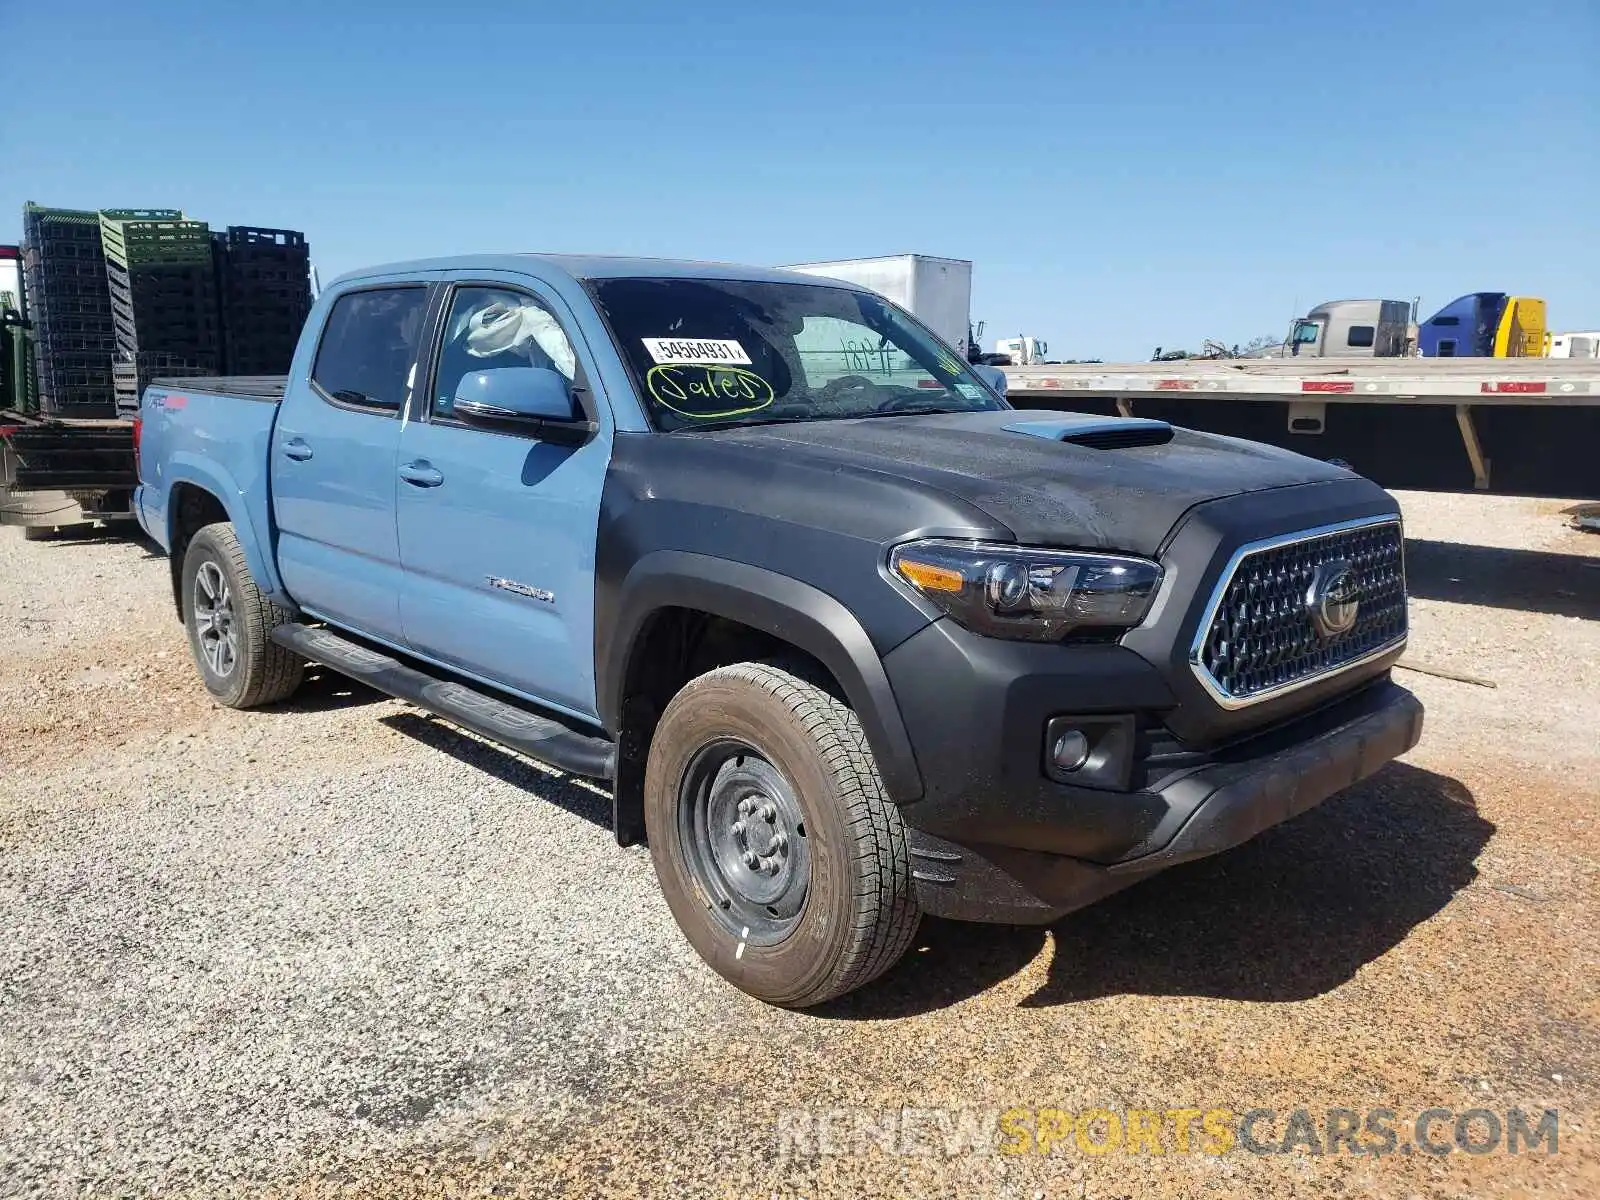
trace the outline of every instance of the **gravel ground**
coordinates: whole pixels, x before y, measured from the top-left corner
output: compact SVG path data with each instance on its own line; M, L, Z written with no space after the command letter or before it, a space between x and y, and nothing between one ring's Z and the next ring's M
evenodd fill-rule
M315 678L291 705L245 715L214 707L197 682L172 607L165 562L137 543L97 536L33 544L0 529L0 608L14 628L0 673L0 1195L359 1196L575 1195L1324 1196L1600 1195L1591 1129L1600 1087L1600 537L1569 532L1556 502L1407 493L1416 666L1474 675L1496 687L1403 672L1430 709L1425 740L1402 764L1231 854L1176 870L1041 931L929 922L909 959L877 986L809 1014L772 1011L734 992L700 964L672 925L643 849L615 847L605 797L334 677ZM1560 1109L1560 1153L1423 1156L1195 1154L1035 1154L951 1153L931 1127L1008 1108L1371 1108L1412 1116L1426 1108ZM834 1123L897 1120L898 1143L795 1137L829 1109Z

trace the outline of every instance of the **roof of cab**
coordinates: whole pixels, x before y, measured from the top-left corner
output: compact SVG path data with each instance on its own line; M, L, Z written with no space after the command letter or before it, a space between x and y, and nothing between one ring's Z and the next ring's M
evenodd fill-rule
M575 280L634 277L719 279L810 283L827 282L849 287L853 285L788 270L735 264L639 257L536 253L503 253L467 255L383 264L347 273L334 282L366 278L445 271L478 270L523 271L533 262L539 264L541 274L561 273Z

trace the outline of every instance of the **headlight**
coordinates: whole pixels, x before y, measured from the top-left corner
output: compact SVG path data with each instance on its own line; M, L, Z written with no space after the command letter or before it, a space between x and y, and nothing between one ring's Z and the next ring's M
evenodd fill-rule
M890 566L896 575L967 628L981 634L1018 640L1055 641L1080 628L1131 628L1144 619L1163 573L1155 562L1127 556L1033 548L1004 544L931 539L904 543L891 551Z

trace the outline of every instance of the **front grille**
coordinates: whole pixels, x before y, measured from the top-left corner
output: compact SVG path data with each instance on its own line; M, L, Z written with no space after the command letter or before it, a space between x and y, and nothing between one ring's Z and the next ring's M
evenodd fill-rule
M1249 546L1237 554L1215 593L1192 656L1193 669L1220 703L1237 708L1347 667L1402 642L1407 630L1402 534L1398 521L1384 521L1304 533ZM1354 624L1343 633L1319 633L1307 595L1320 566L1347 562L1358 607Z

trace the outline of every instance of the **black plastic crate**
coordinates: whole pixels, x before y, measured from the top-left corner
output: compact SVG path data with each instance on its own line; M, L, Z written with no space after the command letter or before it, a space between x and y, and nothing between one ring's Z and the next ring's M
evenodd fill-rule
M302 231L234 225L214 238L225 364L229 374L286 374L303 324L310 309L310 249Z
M137 265L130 271L108 263L108 279L118 348L129 353L148 352L219 355L221 350L221 329L216 283L211 267L154 265Z
M78 210L47 209L30 204L23 208L23 268L33 324L34 370L42 412L80 416L105 416L112 412L111 365L115 342L111 302L106 278L98 213Z
M287 374L294 355L296 339L286 339L277 343L258 342L247 345L230 344L225 351L228 372L244 375L276 375Z
M220 356L215 352L196 351L191 353L172 353L164 352L142 353L132 358L120 357L112 367L115 410L118 415L126 416L137 412L142 394L152 379L159 377L180 378L218 375L221 370Z
M257 250L275 249L308 252L309 248L303 231L263 227L229 226L220 237L224 239L231 250L246 247Z

